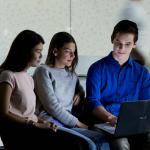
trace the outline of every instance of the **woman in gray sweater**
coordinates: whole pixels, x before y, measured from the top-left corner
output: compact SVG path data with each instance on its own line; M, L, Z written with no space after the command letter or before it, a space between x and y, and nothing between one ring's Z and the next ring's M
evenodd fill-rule
M81 135L80 133L88 138L92 139L96 143L97 149L101 149L102 145L102 141L104 141L104 135L98 132L89 130L87 125L83 123L75 116L71 113L73 105L77 105L80 100L80 95L82 92L77 75L76 76L75 70L78 60L77 46L75 41L73 37L69 33L65 32L57 32L53 37L50 43L48 54L45 65L42 65L37 68L34 74L35 87L35 91L37 95L38 99L38 114L40 117L56 124L62 129L72 134L76 130L79 136ZM105 146L105 150L108 145L104 142L106 147ZM71 130L65 127L68 127L74 130Z

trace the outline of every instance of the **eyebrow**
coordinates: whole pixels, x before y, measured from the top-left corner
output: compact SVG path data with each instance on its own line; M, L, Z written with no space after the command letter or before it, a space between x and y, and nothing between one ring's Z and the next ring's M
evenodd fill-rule
M38 48L34 50L38 50L42 51L44 49L40 49Z
M117 39L116 38L116 42L120 42L121 44L121 41L120 41ZM126 44L130 44L132 42L125 42Z
M64 48L64 50L65 50L76 51L68 48Z

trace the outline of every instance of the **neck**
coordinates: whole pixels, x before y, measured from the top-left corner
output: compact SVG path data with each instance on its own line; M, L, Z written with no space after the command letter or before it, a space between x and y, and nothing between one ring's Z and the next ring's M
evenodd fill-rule
M55 63L53 66L54 67L59 68L63 69L61 68L65 68L65 67L62 63L56 62Z
M23 71L27 72L27 71L31 66L28 65Z
M118 56L116 55L113 53L112 52L113 57L120 65L121 66L122 66L128 61L129 57L129 56L116 57Z

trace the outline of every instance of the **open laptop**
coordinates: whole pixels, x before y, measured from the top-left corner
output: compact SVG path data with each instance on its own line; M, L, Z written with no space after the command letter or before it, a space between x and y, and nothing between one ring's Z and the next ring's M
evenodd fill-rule
M112 127L109 123L105 123L95 124L94 127L96 129L100 129L105 131L115 136L127 136L132 135L145 133L150 132L150 100L138 100L140 101L124 102L121 105L121 106L116 127Z

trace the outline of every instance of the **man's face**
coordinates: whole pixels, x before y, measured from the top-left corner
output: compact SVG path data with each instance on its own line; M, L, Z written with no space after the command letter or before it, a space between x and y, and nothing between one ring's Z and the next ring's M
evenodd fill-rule
M122 61L120 60L128 59L131 52L134 47L135 49L136 43L134 43L134 34L130 33L117 33L112 43L113 43L113 55L116 59Z

